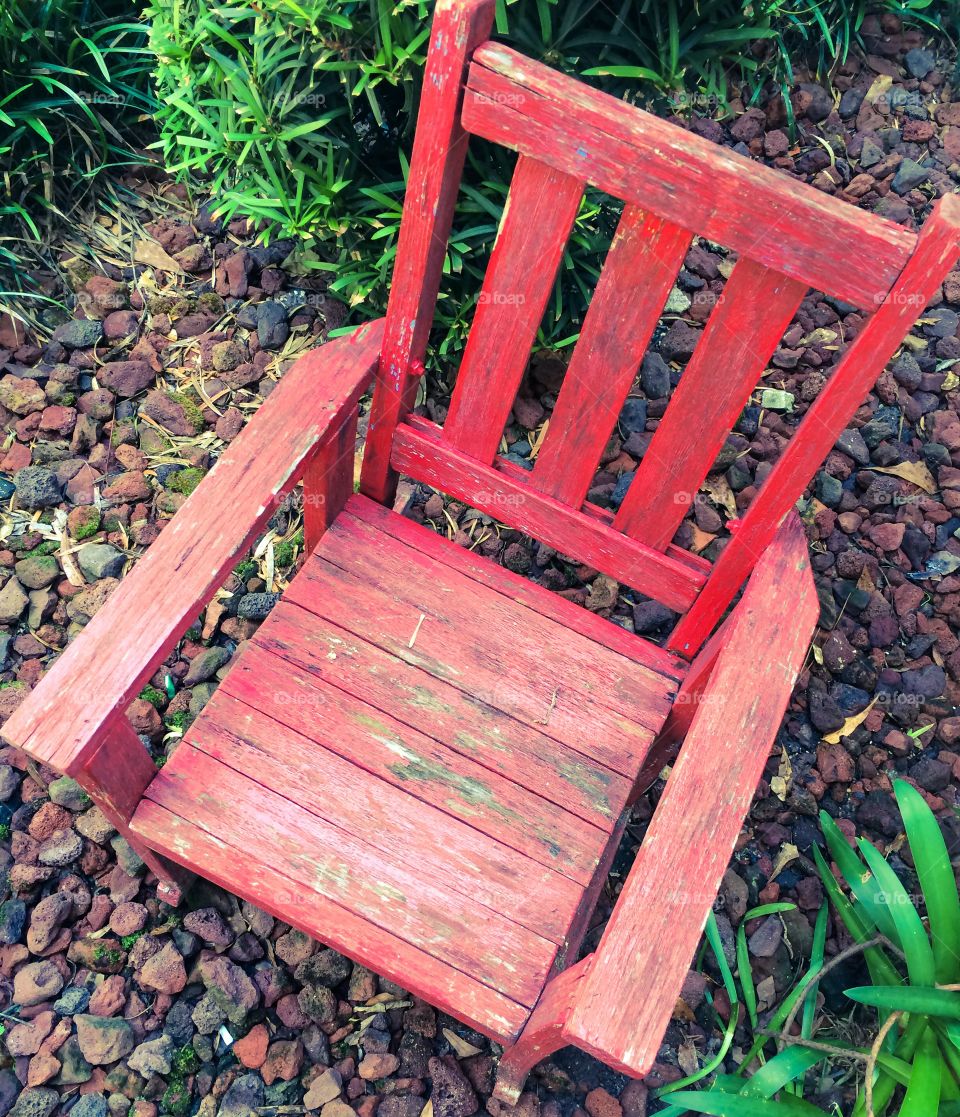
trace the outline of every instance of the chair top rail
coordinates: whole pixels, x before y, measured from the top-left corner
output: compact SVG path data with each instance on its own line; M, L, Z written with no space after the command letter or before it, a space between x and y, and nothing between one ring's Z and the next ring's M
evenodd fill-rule
M637 205L803 283L868 311L881 305L915 246L917 235L903 227L830 196L562 74L497 43L487 42L476 49L469 70L461 123L470 132L532 156L624 200Z

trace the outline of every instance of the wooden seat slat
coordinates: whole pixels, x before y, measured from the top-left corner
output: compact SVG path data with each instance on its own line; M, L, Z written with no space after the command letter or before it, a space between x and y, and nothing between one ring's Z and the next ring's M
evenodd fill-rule
M537 730L610 769L627 775L649 750L654 729L588 699L573 685L563 686L570 673L546 676L540 668L528 673L529 659L503 655L494 631L483 632L481 624L455 635L448 624L438 624L416 605L382 596L372 599L362 579L321 562L312 565L288 589L288 599L322 619L330 613L333 600L336 623L406 663L444 679L449 684ZM584 710L592 719L593 732L586 738L581 729ZM509 634L523 640L518 624L510 624ZM648 721L660 715L644 714Z
M585 821L609 831L630 793L630 779L594 761L586 762L583 755L441 679L390 654L336 624L329 616L319 623L316 614L286 602L280 615L254 637L254 643L276 654L300 670L311 671L345 691L466 756L501 776L559 805Z
M433 955L524 1004L536 995L536 973L551 962L557 946L503 917L499 918L469 902L458 903L455 895L430 879L430 873L397 864L361 839L184 742L149 788L145 798L243 849L245 859L270 861L304 891L315 891L414 945L428 946ZM530 965L518 967L514 960L530 951ZM312 794L308 786L300 794Z
M186 743L265 787L269 792L294 801L319 818L375 848L388 862L417 876L429 864L431 882L458 898L462 906L474 900L494 925L505 918L556 944L562 943L582 890L576 883L419 797L412 805L409 787L390 773L377 775L338 754L335 741L324 745L322 729L308 734L274 719L272 710L256 709L221 689L211 700L202 720L185 734ZM244 652L247 674L262 670L265 658L275 658L257 647L248 647ZM290 689L287 698L312 695ZM277 676L266 670L265 679L272 684ZM175 755L171 773L181 771Z
M656 671L598 647L587 638L568 631L551 620L521 608L445 564L406 547L383 548L383 535L370 525L344 514L323 538L316 556L361 578L394 600L406 602L439 625L441 632L456 635L496 654L495 647L510 639L510 657L521 671L524 667L572 688L588 703L616 711L635 712L638 723L650 727L660 724L659 716L669 710L675 686ZM418 634L431 636L433 628L424 621Z
M446 564L509 598L606 647L669 678L680 680L684 677L689 664L648 641L544 588L535 582L446 539L435 532L360 495L356 495L347 502L345 511L355 518L372 524L392 538L401 541L419 552Z
M256 708L274 722L295 726L299 732L351 762L363 773L405 786L411 797L410 810L417 799L471 825L481 833L582 884L592 876L603 831L501 777L464 756L317 677L293 668L291 664L270 652L256 648L257 654L240 658L222 685L228 695Z

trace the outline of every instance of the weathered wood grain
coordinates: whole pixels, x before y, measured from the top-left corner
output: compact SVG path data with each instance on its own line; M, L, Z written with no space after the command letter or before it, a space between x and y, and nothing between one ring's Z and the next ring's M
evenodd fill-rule
M475 47L488 37L494 19L495 0L438 0L434 8L431 42L420 97L420 103L387 310L383 350L378 368L363 463L361 491L381 503L391 504L396 482L389 460L394 428L415 400L419 364L423 361L432 323L467 144L460 117L465 69Z
M702 698L714 667L726 640L736 614L734 610L729 613L690 663L688 671L681 683L668 716L645 759L635 782L631 798L632 803L648 789L659 776L666 765L672 764L679 747L686 736L695 713Z
M303 473L303 500L304 546L308 553L315 548L324 532L330 527L353 491L354 469L358 415L355 410L345 415L340 425L328 431L321 440L318 449Z
M643 1076L653 1064L674 1005L788 703L819 612L802 526L792 515L761 560L736 610L736 618L690 727L689 732L585 978L577 987L576 1002L564 1028L564 1038L624 1073ZM784 609L783 586L792 587L789 610Z
M665 551L724 445L727 436L757 386L759 378L807 290L803 285L744 258L737 262L667 408L640 463L614 521L615 528L658 550Z
M369 776L364 787L377 787L376 778L407 789L411 811L420 799L537 862L584 885L590 880L605 839L605 832L394 718L316 676L294 668L290 663L256 646L248 649L221 684L224 691L272 721L286 725L344 758Z
M143 799L134 818L134 829L145 842L181 863L203 866L203 873L209 880L233 893L244 896L278 918L333 947L498 1041L514 1039L531 1009L397 936L354 912L348 904L338 904L314 885L315 869L306 885L298 867L292 867L290 860L253 858L250 849L263 849L263 836L249 846L229 828L212 834L199 823Z
M360 496L354 496L345 507L350 516L374 525L385 534L495 590L510 599L617 653L672 679L683 679L689 666L686 661L667 652L649 641L629 633L620 626L582 608L525 577L486 559L417 523Z
M584 502L602 454L625 401L691 241L690 232L628 204L624 210L589 307L540 451L529 479L530 485L577 510Z
M385 773L386 778L374 775L324 744L322 728L311 735L273 719L272 710L254 707L220 689L205 709L203 718L186 733L186 743L264 786L266 795L278 795L298 803L304 809L380 851L382 857L413 876L425 873L461 907L477 906L476 919L497 927L505 918L559 945L563 942L583 889L555 870L542 865L421 798L413 799L408 785ZM285 698L323 697L323 693L304 689L284 691ZM299 706L294 721L312 721L312 707ZM255 674L265 657L253 651L247 671ZM263 684L270 687L277 682L276 674L266 673ZM277 658L270 656L272 670Z
M609 769L441 679L408 664L335 624L288 602L281 603L253 641L298 668L315 674L373 707L422 732L490 770L609 832L630 790L630 779Z
M250 422L85 629L82 637L69 645L29 697L3 726L3 736L42 762L73 775L82 770L112 716L134 698L197 615L210 593L219 585L296 482L327 430L339 428L345 415L355 410L379 356L382 322L375 322L306 354L293 365Z
M960 198L948 194L939 199L923 227L917 246L892 290L848 346L829 379L748 508L734 536L719 559L695 606L680 620L669 640L670 649L690 658L703 643L776 532L780 523L793 507L891 357L895 354L908 330L921 315L960 253Z
M515 170L444 425L444 438L452 445L486 465L493 461L555 281L562 255L579 206L584 183L535 160L521 156Z
M406 547L383 548L381 532L371 525L348 515L340 519L321 548L318 557L365 580L368 584L432 617L451 635L496 649L509 640L511 655L522 658L533 674L538 668L559 680L562 671L571 677L568 684L594 703L619 711L630 710L640 725L659 726L670 707L675 687L657 671L626 659L536 613L526 610L442 562ZM493 642L484 632L497 633Z
M531 677L526 670L527 657L518 662L503 655L503 647L478 624L475 628L483 638L479 646L457 638L448 626L426 621L426 614L415 606L380 596L376 598L377 613L371 616L356 611L370 607L370 592L364 580L337 568L312 565L288 592L290 601L325 619L332 619L356 636L369 641L404 662L444 679L451 685L615 771L627 775L647 753L654 730L591 700L574 686L563 684L569 673L551 679L540 673ZM591 718L592 733L583 734L583 716ZM340 604L331 609L331 597Z
M871 309L887 294L915 245L915 234L881 217L865 212L577 81L499 44L486 43L473 54L462 117L467 130L538 159L687 229L691 229L799 282L834 295L861 308Z
M543 967L550 965L557 949L553 943L472 903L461 903L427 873L396 864L370 844L183 741L147 790L147 799L233 845L250 863L271 863L304 893L313 891L413 945L428 945L432 955L523 1004L536 997ZM529 964L517 967L516 958L529 956ZM484 921L497 929L493 936L484 931Z
M681 561L632 540L596 519L581 514L545 494L538 493L493 466L485 465L405 423L396 431L392 459L396 468L540 540L565 554L575 554L583 561L633 589L681 612L689 607L706 578Z

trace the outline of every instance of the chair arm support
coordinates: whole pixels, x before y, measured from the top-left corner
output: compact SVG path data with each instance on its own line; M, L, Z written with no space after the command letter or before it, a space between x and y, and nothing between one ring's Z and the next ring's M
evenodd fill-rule
M71 775L81 775L114 720L129 704L192 622L213 590L219 586L319 450L353 415L378 363L383 328L382 319L315 349L295 362L241 434L236 438L145 555L1 729L4 737L39 761Z
M693 716L686 739L586 976L580 982L574 1007L564 1029L564 1038L625 1073L642 1076L653 1064L678 995L784 715L820 611L802 528L796 513L791 513L758 563L725 633L726 639Z

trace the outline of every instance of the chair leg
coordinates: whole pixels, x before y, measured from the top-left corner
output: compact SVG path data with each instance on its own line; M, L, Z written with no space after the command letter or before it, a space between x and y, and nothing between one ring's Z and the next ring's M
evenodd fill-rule
M549 981L516 1042L505 1050L499 1062L493 1097L504 1104L516 1105L530 1070L538 1063L566 1045L567 1041L564 1035L564 1025L574 1004L577 986L589 968L591 957L587 957Z
M195 874L148 848L131 832L129 823L146 788L156 773L156 768L128 721L118 716L98 749L80 771L73 773L78 783L99 806L104 814L158 880L158 897L173 907L178 906L195 878Z

